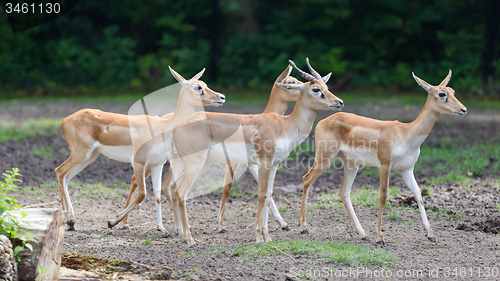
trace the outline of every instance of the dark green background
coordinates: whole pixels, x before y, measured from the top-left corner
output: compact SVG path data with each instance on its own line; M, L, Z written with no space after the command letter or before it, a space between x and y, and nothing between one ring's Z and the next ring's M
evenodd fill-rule
M446 75L449 68L453 71L452 87L461 92L486 97L500 97L500 41L499 37L500 1L494 0L350 0L291 0L283 1L245 0L111 1L83 0L67 14L50 22L25 31L12 33L4 10L0 13L0 94L4 97L72 95L90 95L95 92L118 93L125 91L150 91L174 82L168 70L168 64L185 76L191 76L206 66L205 80L222 89L269 89L271 84L286 66L289 58L295 60L299 67L305 67L304 59L307 55L316 69L324 75L331 71L333 75L330 84L336 91L357 88L383 87L396 92L416 89L416 84L411 77L411 71L431 83L438 84Z

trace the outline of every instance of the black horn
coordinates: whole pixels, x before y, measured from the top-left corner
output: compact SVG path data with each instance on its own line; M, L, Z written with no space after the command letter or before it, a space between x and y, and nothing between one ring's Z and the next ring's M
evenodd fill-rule
M299 69L292 60L288 60L289 64L298 72L298 74L312 83L314 83L316 80L317 79L313 76Z
M314 70L310 64L309 60L310 59L306 58L306 62L311 74L317 79L319 80L322 79L321 75L316 71Z

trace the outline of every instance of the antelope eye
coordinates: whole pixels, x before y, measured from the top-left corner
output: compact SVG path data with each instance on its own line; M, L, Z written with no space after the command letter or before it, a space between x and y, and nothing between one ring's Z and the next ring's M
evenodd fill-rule
M440 92L439 95L439 97L445 97L446 95L446 93L442 92Z
M320 89L318 88L313 88L313 92L320 92Z
M290 80L286 83L289 84L295 84L295 81L294 80Z

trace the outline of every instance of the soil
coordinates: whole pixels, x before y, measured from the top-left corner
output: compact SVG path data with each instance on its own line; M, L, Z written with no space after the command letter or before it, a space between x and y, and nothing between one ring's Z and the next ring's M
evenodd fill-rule
M273 219L269 220L270 234L274 241L292 241L298 239L323 242L332 241L383 249L394 254L398 261L387 267L374 266L360 267L317 261L313 255L286 255L264 256L246 262L240 257L214 251L221 248L232 248L254 242L253 224L257 207L257 197L250 194L256 190L256 183L247 170L234 186L241 191L240 196L230 198L227 206L226 233L218 233L216 219L221 197L220 192L214 192L188 200L188 213L193 237L197 243L197 248L189 248L177 238L163 238L157 230L151 184L148 180L148 194L145 200L130 213L130 230L121 229L121 224L109 230L106 223L122 210L128 193L127 185L122 183L123 192L86 194L83 183L70 188L76 219L76 231L65 232L64 251L106 259L120 259L156 267L173 268L173 279L206 280L296 280L297 271L333 269L339 273L360 270L371 270L372 274L358 274L361 279L408 280L456 280L464 270L468 280L500 279L500 211L497 207L500 202L499 176L488 173L467 183L430 185L425 179L437 176L432 171L428 174L415 174L420 187L430 187L431 193L423 198L437 243L428 241L419 213L411 193L399 176L392 176L390 185L399 188L399 194L390 200L391 205L402 205L408 208L386 209L382 224L386 243L383 247L375 243L377 209L355 206L356 213L371 242L361 240L345 209L308 209L307 218L309 234L302 234L297 222L302 192L302 177L313 163L306 160L310 154L305 153L301 162L291 163L276 175L274 197L283 217L290 227L290 231L283 231ZM0 142L0 170L5 171L17 166L23 175L20 190L15 194L22 205L44 204L48 207L60 207L60 197L57 185L43 183L56 181L54 169L66 159L69 153L65 139L59 134L33 137L18 141ZM458 143L463 146L473 143L494 143L500 140L500 112L469 109L469 113L466 117L444 116L438 121L426 142L433 146L439 146L444 138L454 141L465 135L467 140ZM126 114L129 104L125 103L59 102L55 104L23 103L0 104L0 121L18 122L31 118L62 118L81 108L92 107ZM106 187L118 179L130 183L132 169L130 164L117 162L101 156L73 179L85 183L103 183ZM409 121L417 116L420 108L412 106L405 107L383 104L360 103L349 106L356 113L375 118ZM342 180L342 169L332 169L330 173L325 173L313 184L309 201L310 207L318 203L317 196L322 193L336 193ZM353 193L363 187L378 189L378 176L363 176L360 171L353 185ZM169 232L174 233L172 212L163 198L163 222ZM261 111L262 107L238 107L226 105L216 110L230 112L253 113ZM31 155L30 149L52 147L52 156L45 158ZM207 173L212 181L222 181L222 170L213 166ZM376 276L381 270L390 270L394 276ZM393 212L399 212L399 219L393 220L388 217ZM407 275L397 277L396 272ZM422 275L414 275L420 270ZM321 277L316 279L336 279Z

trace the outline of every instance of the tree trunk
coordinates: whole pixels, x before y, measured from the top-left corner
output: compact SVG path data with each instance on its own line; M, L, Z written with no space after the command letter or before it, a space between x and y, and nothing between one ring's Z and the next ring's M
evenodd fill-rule
M63 212L59 209L24 209L8 212L23 221L29 224L20 223L20 232L24 234L30 234L35 241L28 242L33 246L33 252L26 248L19 253L21 260L18 265L19 281L30 280L44 281L57 280L61 262L61 254L63 245L65 224L67 219L67 212ZM15 247L23 243L15 238L12 242ZM21 213L27 214L23 219Z

